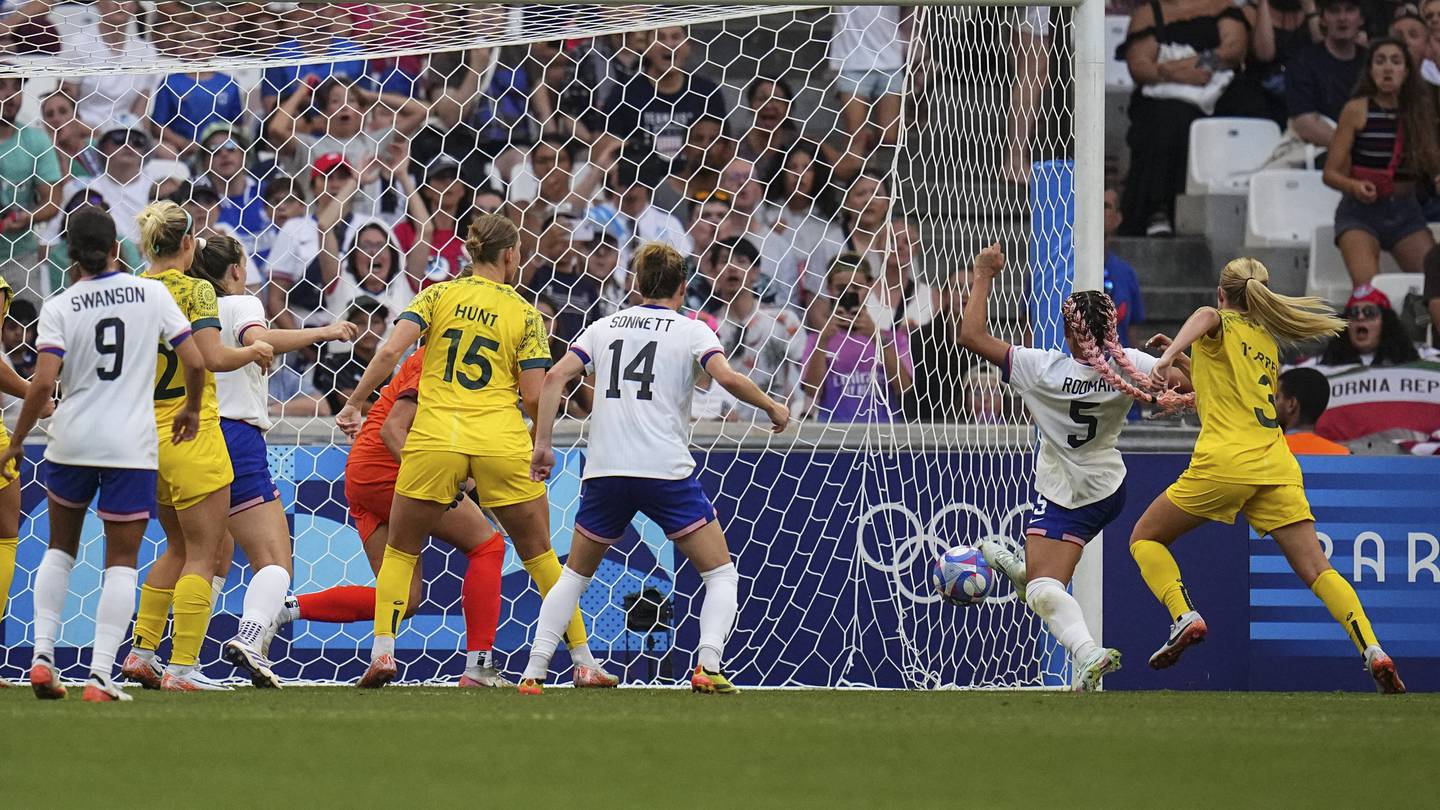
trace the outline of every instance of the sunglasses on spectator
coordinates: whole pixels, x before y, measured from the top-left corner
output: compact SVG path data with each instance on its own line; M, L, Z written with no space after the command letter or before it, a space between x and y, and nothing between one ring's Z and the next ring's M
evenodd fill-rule
M1365 304L1347 308L1344 313L1344 317L1348 319L1361 320L1378 319L1381 315L1381 310L1378 306L1371 304Z
M210 148L211 153L223 151L243 151L243 147L236 141L232 139L228 139Z

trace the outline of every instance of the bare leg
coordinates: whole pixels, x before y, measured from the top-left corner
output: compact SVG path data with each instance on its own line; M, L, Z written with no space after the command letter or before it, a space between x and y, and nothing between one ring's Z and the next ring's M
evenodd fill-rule
M1345 232L1338 237L1337 243L1354 287L1368 284L1379 271L1380 244L1374 236L1362 230L1354 229Z

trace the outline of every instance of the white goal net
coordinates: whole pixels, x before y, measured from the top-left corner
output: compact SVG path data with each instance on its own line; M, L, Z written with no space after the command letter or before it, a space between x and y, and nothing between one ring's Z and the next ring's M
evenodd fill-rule
M143 270L134 215L151 199L170 198L187 207L202 234L231 234L248 249L248 279L274 326L317 325L348 318L367 330L359 340L292 353L270 373L270 464L294 532L296 593L375 581L343 495L347 443L332 420L390 322L420 288L465 271L464 229L477 212L502 211L522 227L523 293L546 313L557 358L583 326L631 300L627 257L644 240L668 241L692 261L686 308L716 329L732 363L804 418L776 437L717 387L696 391L694 447L742 576L740 613L725 661L739 685L918 688L1055 685L1067 675L1064 658L1004 582L985 605L961 609L939 601L929 571L944 548L993 536L1019 541L1029 507L1032 432L996 370L958 347L971 256L998 241L1010 259L990 306L992 330L1023 345L1055 340L1054 314L1068 285L1071 12L1043 7L554 6L433 3L27 3L0 27L0 272L16 291L3 332L5 358L25 375L33 368L36 307L70 276L62 235L67 213L86 203L106 206L118 221L123 262ZM694 664L700 580L654 526L640 519L602 566L582 603L595 653L630 683L671 684ZM434 542L424 553L425 597L397 639L404 681L440 681L458 676L466 643L459 599L466 558ZM30 661L33 577L49 533L36 444L25 463L18 567L0 642L0 677L17 678ZM283 630L271 652L282 679L352 681L364 668L371 626L299 621ZM92 514L72 580L56 662L77 677L92 635L102 561L101 524ZM578 503L589 387L581 386L567 400L558 472L549 489L554 547L565 556ZM512 551L507 552L495 655L512 678L523 664L541 599ZM201 657L212 677L230 676L217 647L235 631L249 569L237 551ZM152 521L141 557L142 574L165 537Z

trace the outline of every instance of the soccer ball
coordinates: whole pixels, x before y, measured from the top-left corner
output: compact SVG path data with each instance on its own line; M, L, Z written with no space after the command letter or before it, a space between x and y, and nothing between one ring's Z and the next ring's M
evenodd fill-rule
M983 601L991 589L994 578L993 572L977 549L960 544L944 552L935 562L932 575L933 585L941 597L952 604L959 606L973 606Z

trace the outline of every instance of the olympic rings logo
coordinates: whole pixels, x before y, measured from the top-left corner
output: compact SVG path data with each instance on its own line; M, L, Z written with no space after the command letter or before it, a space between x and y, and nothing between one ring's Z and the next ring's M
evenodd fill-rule
M960 502L948 504L934 513L927 524L905 505L891 502L872 506L862 514L856 523L855 541L861 561L868 567L890 576L897 591L914 603L928 604L940 601L940 596L927 587L918 593L911 588L903 575L927 550L930 558L936 558L962 538L944 538L940 536L944 519L957 514L972 516L979 525L979 539L988 539L1017 550L1021 549L1020 533L1008 530L1017 525L1017 519L1032 509L1033 503L1023 502L1012 508L1000 518L997 525L988 514L972 504ZM889 546L896 552L892 562L874 558L867 547L866 536L881 513L897 513L904 516L910 530L905 538L896 537ZM1000 603L1012 601L1017 597L1013 590L1003 596L989 600ZM888 544L876 544L883 550ZM922 580L928 584L928 573Z

